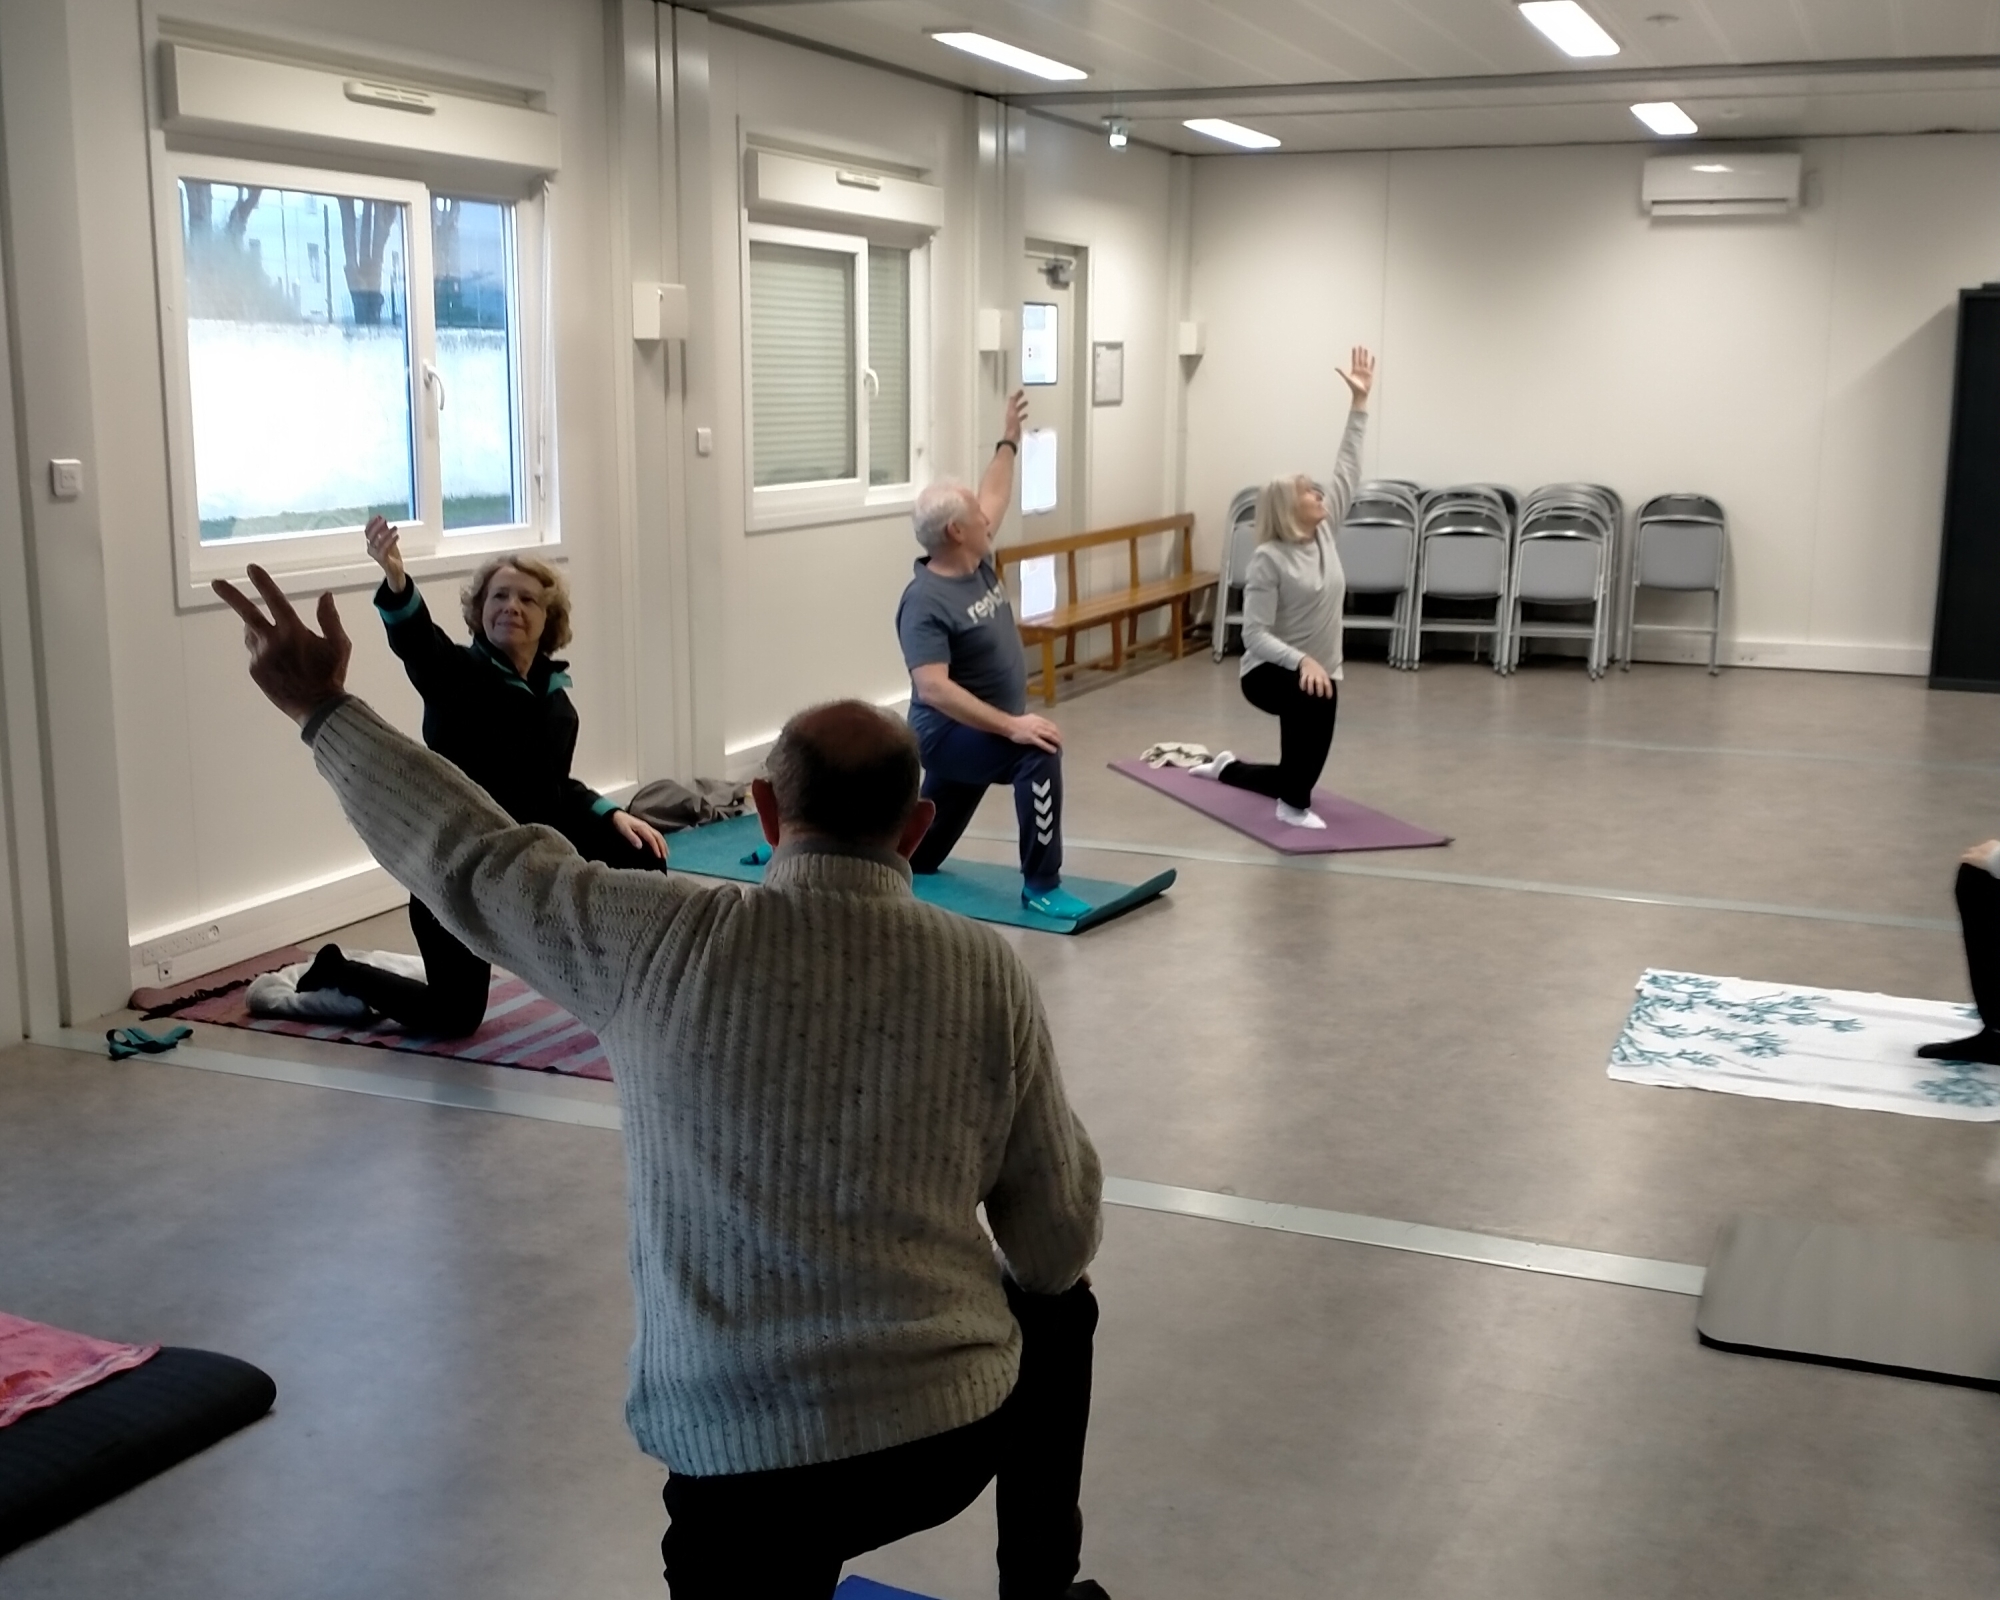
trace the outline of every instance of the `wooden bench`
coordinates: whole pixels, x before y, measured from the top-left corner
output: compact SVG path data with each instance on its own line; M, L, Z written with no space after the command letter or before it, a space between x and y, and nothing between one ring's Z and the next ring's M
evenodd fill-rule
M1141 648L1138 636L1139 618L1150 612L1167 608L1172 614L1164 643L1175 659L1183 654L1189 597L1214 589L1217 573L1194 571L1192 551L1193 514L1184 513L1128 525L994 550L995 569L1004 577L1007 566L1043 556L1063 556L1066 580L1061 592L1062 603L1051 613L1018 619L1023 644L1039 646L1041 662L1039 685L1044 702L1055 704L1058 678L1082 668L1121 669L1128 654ZM1079 589L1078 553L1122 543L1129 547L1128 580L1126 587L1084 596ZM1176 534L1178 570L1156 579L1141 581L1140 543L1151 536ZM1085 662L1076 660L1076 634L1108 625L1111 635L1111 654ZM1064 641L1063 659L1056 660L1056 641Z

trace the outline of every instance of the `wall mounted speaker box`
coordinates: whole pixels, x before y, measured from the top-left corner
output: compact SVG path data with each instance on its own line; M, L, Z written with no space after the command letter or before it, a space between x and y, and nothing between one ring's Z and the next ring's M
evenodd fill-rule
M1931 688L2000 692L2000 283L1961 291L1955 381L1938 592L1930 676Z

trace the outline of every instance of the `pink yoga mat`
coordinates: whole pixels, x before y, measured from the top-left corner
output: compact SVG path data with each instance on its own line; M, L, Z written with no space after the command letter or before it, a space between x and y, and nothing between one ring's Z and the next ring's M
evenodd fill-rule
M1315 789L1312 809L1328 824L1324 830L1297 828L1278 821L1273 799L1174 768L1154 768L1139 759L1111 762L1111 768L1285 854L1307 854L1431 847L1450 843L1449 836L1415 826L1324 789Z
M347 1043L609 1081L613 1075L599 1039L578 1020L512 975L494 974L486 1017L478 1032L458 1040L441 1040L406 1034L387 1022L364 1026L255 1017L248 1012L243 989L212 997L176 1010L178 1018L291 1036Z

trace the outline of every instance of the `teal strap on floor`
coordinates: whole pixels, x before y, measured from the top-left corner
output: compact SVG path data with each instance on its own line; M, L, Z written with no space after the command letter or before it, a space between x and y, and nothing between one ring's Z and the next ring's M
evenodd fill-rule
M156 1034L136 1026L110 1029L106 1034L109 1057L114 1060L123 1060L139 1054L161 1054L173 1049L184 1040L192 1036L191 1027L177 1024Z
M1135 885L1065 875L1061 886L1091 907L1087 913L1075 920L1040 915L1021 904L1022 880L1016 869L986 863L955 861L936 873L916 876L913 889L920 900L977 920L1064 935L1085 932L1163 894L1176 880L1175 870L1168 870ZM762 840L760 822L755 816L735 818L676 833L670 837L670 868L686 873L752 883L762 882L765 862L755 858Z

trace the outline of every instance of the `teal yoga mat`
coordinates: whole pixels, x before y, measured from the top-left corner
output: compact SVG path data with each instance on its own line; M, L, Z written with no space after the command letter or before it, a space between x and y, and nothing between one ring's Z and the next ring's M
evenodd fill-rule
M1059 934L1080 934L1161 895L1175 881L1176 873L1170 869L1135 886L1065 875L1062 888L1091 905L1090 913L1074 921L1040 915L1021 904L1021 877L1014 868L973 862L952 862L934 874L918 875L914 893L923 901L977 920ZM757 818L749 815L669 835L671 870L750 883L762 882L764 867L742 859L764 841Z

